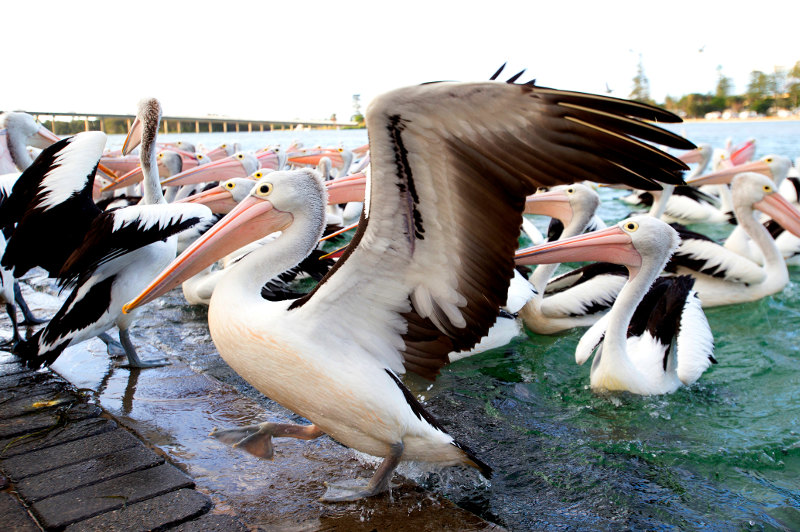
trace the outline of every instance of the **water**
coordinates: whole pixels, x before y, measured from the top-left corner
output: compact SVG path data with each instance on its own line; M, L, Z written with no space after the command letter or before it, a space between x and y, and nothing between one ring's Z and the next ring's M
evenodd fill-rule
M797 347L800 318L800 271L791 271L792 283L780 294L755 303L706 310L715 338L717 363L696 384L668 396L640 397L627 394L597 394L589 390L589 367L574 364L574 350L583 330L573 330L556 336L523 336L504 348L488 352L449 365L434 385L410 376L405 380L452 434L476 451L496 471L491 483L482 483L474 473L451 468L438 472L414 464L402 466L401 473L488 520L515 530L552 528L609 529L800 529L800 364ZM157 346L146 357L166 351L186 365L168 370L161 384L146 384L163 370L145 370L137 380L128 370L107 370L102 347L69 348L69 355L101 364L104 370L76 372L72 379L96 391L108 408L154 440L177 461L185 465L223 510L230 508L259 525L303 521L309 529L335 525L351 528L360 520L380 529L376 515L384 513L398 519L424 510L423 529L468 528L464 523L451 525L423 499L410 497L405 487L385 506L357 502L346 510L323 508L314 500L321 492L320 480L361 467L350 452L329 441L281 443L281 457L265 467L244 454L233 452L203 437L211 424L229 425L256 420L260 411L286 420L292 415L260 396L227 369L217 355L204 328L205 310L183 305L175 291L134 329L134 341ZM695 141L722 146L729 137L736 144L756 137L759 154L800 155L800 122L760 122L756 123L691 123L672 127ZM300 139L307 145L341 143L350 149L367 142L364 130L163 136L214 145L237 139L248 149ZM623 194L603 188L602 218L613 222L625 216L630 208L615 199ZM305 511L321 511L323 518L297 518ZM723 237L730 228L708 227L716 237ZM181 382L180 392L161 392ZM188 414L201 411L200 419ZM543 228L545 219L534 219Z

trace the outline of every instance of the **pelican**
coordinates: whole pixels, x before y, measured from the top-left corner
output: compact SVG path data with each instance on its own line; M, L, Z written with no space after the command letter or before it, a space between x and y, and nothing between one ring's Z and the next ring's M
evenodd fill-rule
M17 204L24 205L25 194L29 200L24 214L9 242L3 261L26 268L37 258L29 252L34 248L45 257L44 267L57 273L62 288L74 287L64 304L48 324L29 339L19 343L15 353L33 368L53 363L66 347L102 334L115 324L119 329L119 337L130 366L141 367L163 365L163 361L144 361L139 358L127 332L137 315L121 313L122 304L142 289L148 281L176 256L176 234L211 216L210 211L202 205L168 205L165 201L157 177L154 145L161 114L160 104L154 99L140 101L139 109L123 148L124 154L141 142L142 165L145 173L144 205L122 208L111 211L100 211L91 200L92 181L107 138L103 132L86 132L56 143L36 160L49 163L38 171L35 163L20 178L9 201L19 192L21 197ZM63 233L54 233L54 225ZM54 238L67 241L50 242Z
M325 188L316 171L275 172L258 181L250 195L159 275L125 310L136 309L247 240L281 229L280 238L241 259L221 280L211 299L208 316L212 338L225 361L262 393L310 421L311 425L268 423L216 432L216 436L261 457L272 457L272 437L316 438L325 433L347 446L384 459L367 485L330 486L323 498L328 501L354 500L389 490L392 473L401 460L420 460L444 465L469 465L490 476L491 468L446 432L399 379L408 370L433 379L452 352L470 348L488 331L508 293L525 197L537 188L600 175L609 180L654 187L640 176L675 182L685 165L632 135L671 146L690 147L688 141L640 120L675 121L673 114L639 103L514 83L515 76L507 82L433 83L396 90L373 99L365 120L370 134L371 173L361 223L345 254L311 293L291 303L264 301L258 293L265 280L294 265L315 248L324 226Z
M518 313L529 330L541 334L553 334L574 327L590 326L610 308L625 281L623 272L617 267L589 266L563 274L548 284L559 264L541 264L534 271L530 279L536 293ZM555 186L546 192L539 192L528 198L525 212L548 215L560 221L563 227L562 238L568 238L582 233L595 223L596 211L600 203L599 195L590 188L581 184Z
M734 212L741 228L759 249L764 258L763 267L704 236L681 229L682 244L667 266L668 271L680 274L689 274L696 278L695 288L701 296L704 307L709 307L756 300L781 291L789 281L787 266L768 230L755 219L755 210L763 212L796 236L800 236L800 212L781 196L775 184L764 175L752 172L736 174L731 183ZM724 183L730 180L730 173L720 178L708 179L698 178L695 183Z
M609 312L594 324L582 337L576 349L576 362L581 365L596 351L590 373L590 387L596 391L625 391L642 395L654 395L672 393L681 386L694 383L715 360L713 356L713 337L696 292L692 290L693 278L686 276L657 279L670 255L677 248L679 241L678 233L664 222L649 216L639 216L625 220L610 228L549 243L518 252L516 261L528 264L547 262L606 260L625 266L630 275Z
M46 148L60 139L44 126L37 123L31 115L21 112L7 112L0 114L0 175L10 173L24 171L34 161L26 146Z

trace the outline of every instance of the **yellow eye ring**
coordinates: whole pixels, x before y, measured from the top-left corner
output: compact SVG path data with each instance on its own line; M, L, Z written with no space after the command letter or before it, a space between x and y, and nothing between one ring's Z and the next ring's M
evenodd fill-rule
M771 157L769 157L763 160L767 163L771 163L773 162L773 158Z
M157 157L159 158L163 158L164 154L163 152L161 153L159 153Z
M773 189L772 190L772 186L768 185L763 185L763 191L766 193L772 193Z
M227 144L224 143L219 147L224 149L227 148Z
M201 154L198 154L197 157L198 160L201 160L205 157Z
M242 160L244 157L244 155L240 153L236 155L237 159Z
M230 181L224 184L225 188L230 190L234 189L236 185L232 182Z
M630 232L634 232L638 229L639 225L639 224L633 221L628 221L623 225L623 229L626 231Z
M575 191L573 187L571 187L566 190L566 192L569 194L573 194Z
M263 173L259 171L259 172L254 173L253 176L254 176L256 180L260 179L263 177Z
M270 183L265 183L260 185L259 185L256 190L256 194L260 196L265 196L269 195L272 191L274 186Z

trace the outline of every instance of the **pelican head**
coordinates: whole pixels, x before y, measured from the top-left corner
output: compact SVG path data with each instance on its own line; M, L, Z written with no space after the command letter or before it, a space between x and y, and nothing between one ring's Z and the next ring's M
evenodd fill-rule
M311 236L315 245L321 234L324 223L324 208L327 197L326 190L318 173L310 169L271 172L267 178L256 182L247 196L236 207L191 245L177 258L135 299L123 307L123 312L127 313L165 293L173 287L203 270L217 260L253 241L257 240L277 231L287 231L296 221L296 215L312 226L318 227L318 234Z

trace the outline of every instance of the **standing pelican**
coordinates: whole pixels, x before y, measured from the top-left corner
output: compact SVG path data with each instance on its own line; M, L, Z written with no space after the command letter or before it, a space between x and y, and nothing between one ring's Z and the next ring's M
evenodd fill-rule
M269 423L217 432L217 437L259 456L271 457L273 437L315 438L327 434L343 444L385 459L367 485L330 486L325 501L353 500L389 490L392 473L401 460L419 460L445 465L471 465L488 477L491 468L455 439L426 411L399 378L407 370L434 379L451 352L470 348L488 331L507 295L525 198L539 187L596 177L653 188L641 175L678 183L683 164L633 136L671 146L690 147L689 142L640 119L676 120L673 114L639 103L514 83L516 76L507 82L433 83L396 90L373 99L366 117L370 140L371 173L361 223L345 254L310 294L291 303L266 302L258 293L265 280L292 266L315 248L324 226L325 188L316 171L275 172L258 181L250 196L181 255L125 308L131 310L161 294L245 241L281 229L280 238L241 259L220 281L209 304L209 328L220 353L227 363L261 392L310 421L311 425Z
M665 223L649 216L639 216L625 220L610 228L549 243L518 252L516 261L528 264L547 262L567 262L593 260L605 260L624 265L629 273L629 278L620 292L611 310L589 329L581 339L576 350L576 362L581 365L597 350L591 369L590 382L593 390L626 391L642 395L670 394L681 386L694 383L713 362L713 337L689 277L664 278L653 284L680 241L677 232Z
M44 328L18 345L16 352L30 368L52 364L67 346L103 334L114 325L118 326L120 341L131 366L140 367L163 365L161 361L142 361L138 356L127 331L137 316L121 313L123 303L142 289L152 277L174 258L176 253L176 234L209 217L210 211L202 205L170 205L165 202L159 183L156 167L155 139L161 115L160 103L154 99L140 101L138 113L122 149L125 154L142 141L141 158L145 175L144 204L110 211L100 211L90 199L94 176L106 139L102 132L83 133L55 144L45 160L52 162L39 173L33 172L35 164L18 180L13 192L29 202L2 260L28 267L32 264L29 250L44 246L41 256L46 256L44 267L58 273L60 286L73 288L62 307ZM50 242L53 237L70 239L66 242ZM65 233L56 235L51 226L57 226Z

